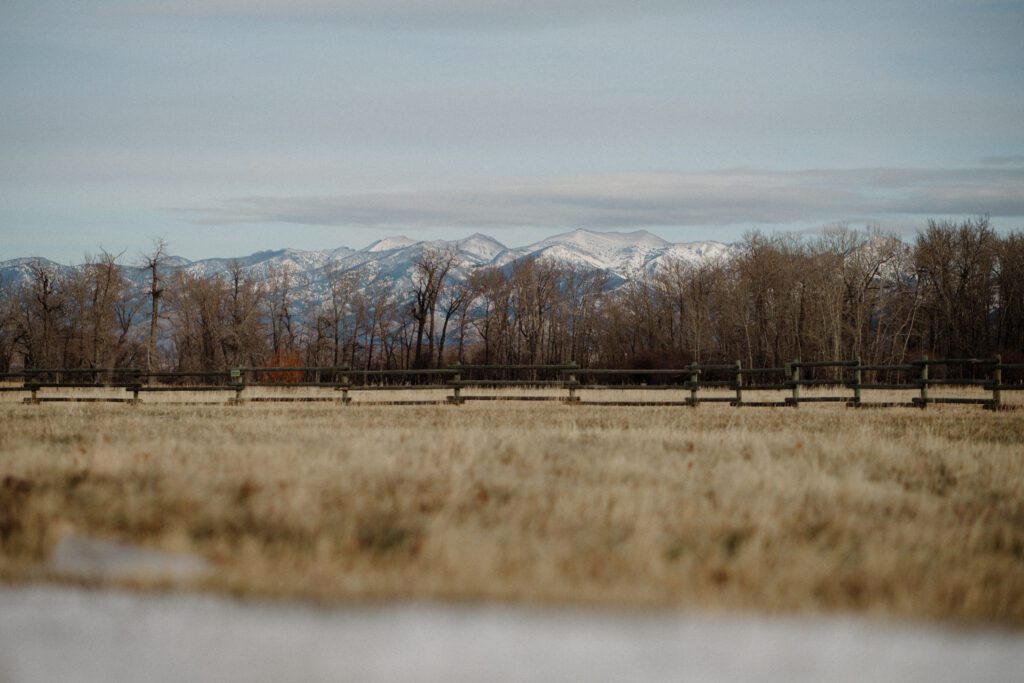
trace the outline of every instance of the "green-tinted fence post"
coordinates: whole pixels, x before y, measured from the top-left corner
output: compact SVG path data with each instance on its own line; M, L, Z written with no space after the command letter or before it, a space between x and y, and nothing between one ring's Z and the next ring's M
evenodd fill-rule
M742 384L741 361L737 359L735 363L736 369L735 381L736 401L735 400L736 406L742 405Z
M995 364L993 369L992 378L993 382L992 387L992 408L997 411L1001 406L1001 390L1002 378L1001 355L995 355Z
M854 395L853 402L856 407L859 407L861 403L861 388L862 378L861 361L859 357L855 359L854 374Z
M692 362L690 365L690 405L693 407L697 407L698 403L698 394L699 372L697 362Z
M930 358L926 355L921 359L926 362L921 363L920 378L921 385L920 390L920 408L926 408L929 396L928 388L929 374L929 367L927 362Z
M241 368L232 368L229 372L230 383L232 384L235 391L235 396L234 403L239 406L242 402L241 394L244 388L244 375Z
M792 390L791 405L795 408L799 406L800 396L800 372L799 359L795 359L791 365L791 374Z

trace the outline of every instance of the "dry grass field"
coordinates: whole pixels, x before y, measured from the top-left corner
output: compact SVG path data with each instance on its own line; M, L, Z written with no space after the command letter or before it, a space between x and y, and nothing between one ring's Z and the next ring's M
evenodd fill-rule
M412 598L738 609L772 612L852 611L885 616L1024 625L1024 411L990 413L975 406L866 410L819 404L796 409L738 409L715 405L688 408L572 406L555 403L473 403L462 406L342 406L328 403L173 406L85 404L25 406L6 399L0 406L0 582L59 580L47 573L46 558L58 539L69 533L200 554L215 570L189 588L251 596L340 601Z

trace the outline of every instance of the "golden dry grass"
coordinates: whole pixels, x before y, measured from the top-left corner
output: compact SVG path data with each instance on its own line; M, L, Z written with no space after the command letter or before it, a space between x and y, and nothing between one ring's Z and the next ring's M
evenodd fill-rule
M77 404L22 406L5 400L0 411L0 579L9 582L45 578L45 558L57 538L68 531L200 554L214 562L215 571L197 587L247 596L298 597L325 601L399 598L478 599L785 611L851 610L883 615L1024 624L1024 411L993 413L974 406L855 411L831 404L785 409L591 407L557 404L478 403L461 406L385 407L325 404L254 404L241 407Z

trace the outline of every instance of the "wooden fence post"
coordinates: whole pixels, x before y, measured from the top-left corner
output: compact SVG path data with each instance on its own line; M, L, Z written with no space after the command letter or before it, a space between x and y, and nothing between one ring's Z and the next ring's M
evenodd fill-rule
M131 406L137 406L140 402L139 396L141 381L141 369L133 368L130 372L130 376L132 379L132 383L131 387L133 395L131 402Z
M341 384L342 398L342 404L346 405L350 403L351 399L349 396L350 382L350 378L348 374L349 367L347 364L336 369L336 372L341 372L339 380Z
M922 409L926 408L929 394L928 390L929 370L928 362L929 358L926 354L921 360L925 361L921 363L920 378L921 385L920 390L920 406Z
M40 403L37 395L38 388L38 379L34 372L30 376L34 379L31 383L29 382L30 374L26 371L23 380L23 385L29 388L31 392L31 397L25 400L26 403L37 405Z
M691 407L697 407L698 403L698 394L699 372L697 362L693 362L689 365L691 370L690 377L690 403Z
M736 393L736 406L742 405L742 384L741 361L736 359L736 370L735 381L736 385L735 389Z
M855 360L856 365L854 367L854 395L853 402L856 407L859 407L861 403L861 387L862 379L861 360L858 356Z
M461 364L457 362L449 366L457 371L452 377L451 381L453 388L453 395L448 398L448 402L455 405L460 405L464 402L461 397L461 373L459 370Z
M995 365L993 369L992 378L993 382L992 387L992 401L991 406L993 410L999 410L1001 406L1002 362L1001 361L1001 355L997 354L995 357Z
M234 386L235 394L234 405L241 405L243 401L242 400L241 395L244 388L244 374L241 368L232 368L229 373L230 381Z
M799 359L795 359L791 364L791 372L792 392L791 405L795 408L799 407L800 395L800 372Z
M577 376L574 369L578 367L575 361L571 361L570 364L573 369L569 371L567 382L568 390L569 391L568 402L575 403L580 399L576 396Z

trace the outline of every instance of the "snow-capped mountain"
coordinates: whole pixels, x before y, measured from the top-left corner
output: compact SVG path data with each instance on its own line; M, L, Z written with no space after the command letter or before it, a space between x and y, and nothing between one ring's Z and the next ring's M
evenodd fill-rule
M669 259L679 259L693 263L729 257L731 246L718 242L672 243L645 231L623 233L590 231L581 229L551 237L524 247L508 248L493 238L479 233L457 240L419 241L403 236L381 239L358 251L345 247L322 250L280 249L231 258L212 258L192 261L179 257L168 257L165 267L207 277L227 274L236 266L250 278L265 279L276 273L288 272L296 286L304 291L309 301L316 302L326 294L329 274L359 271L360 287L384 286L404 295L411 290L414 265L427 248L453 251L458 260L451 275L462 279L475 269L486 267L507 267L522 259L535 258L578 268L607 271L612 277L610 282L621 283L644 273L653 273ZM32 264L41 261L59 270L70 270L73 266L64 266L42 259L19 258L0 262L0 283L27 281ZM142 286L148 274L141 268L125 267L127 276Z
M726 256L731 248L723 243L710 241L675 244L643 230L626 233L600 232L579 229L574 231L554 236L525 247L507 250L494 260L496 265L503 265L522 258L533 257L552 260L567 265L607 271L626 280L642 272L650 273L657 269L657 265L672 257L693 263Z

